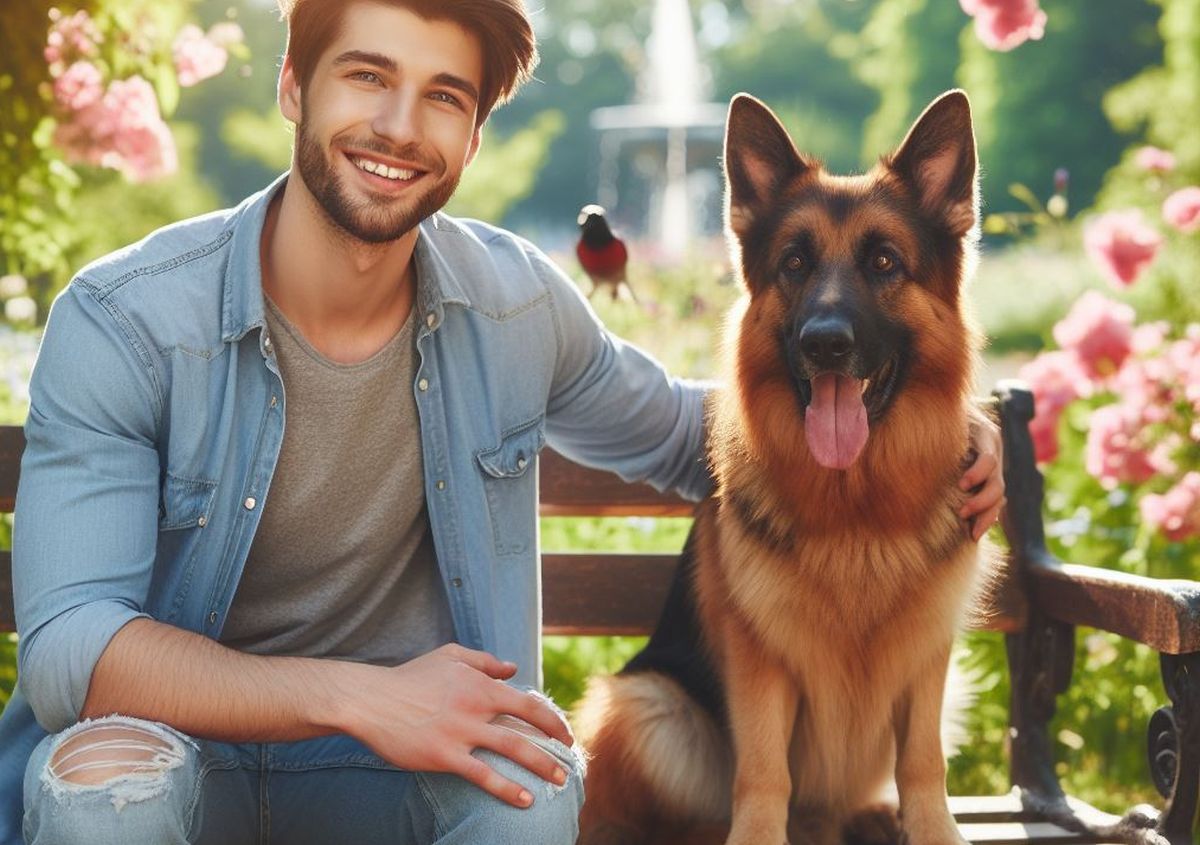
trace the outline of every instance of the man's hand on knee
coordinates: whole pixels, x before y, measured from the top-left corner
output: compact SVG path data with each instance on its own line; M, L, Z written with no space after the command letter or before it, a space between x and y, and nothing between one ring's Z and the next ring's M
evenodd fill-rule
M413 771L448 772L458 775L515 807L528 807L534 799L524 787L504 777L473 754L474 749L486 749L507 758L552 784L562 785L568 776L557 759L531 741L544 735L570 746L575 741L564 719L543 697L519 691L504 683L517 669L489 654L450 644L395 668L347 664L345 685L331 692L343 698L344 708L336 727L360 739L391 764Z

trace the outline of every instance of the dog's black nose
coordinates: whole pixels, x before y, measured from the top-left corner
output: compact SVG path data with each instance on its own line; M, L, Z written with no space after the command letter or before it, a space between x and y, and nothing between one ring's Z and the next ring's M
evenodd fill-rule
M850 321L838 315L825 315L812 318L805 322L800 334L799 341L801 351L811 364L820 369L835 369L845 363L844 359L854 350L855 338L853 327Z

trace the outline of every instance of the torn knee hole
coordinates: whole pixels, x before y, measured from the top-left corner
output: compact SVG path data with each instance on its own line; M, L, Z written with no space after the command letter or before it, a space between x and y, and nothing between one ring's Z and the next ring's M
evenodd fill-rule
M109 723L96 722L86 724L63 738L55 749L47 766L47 773L59 782L87 786L98 786L131 776L150 778L163 774L180 764L184 751L180 742L156 726L113 721Z

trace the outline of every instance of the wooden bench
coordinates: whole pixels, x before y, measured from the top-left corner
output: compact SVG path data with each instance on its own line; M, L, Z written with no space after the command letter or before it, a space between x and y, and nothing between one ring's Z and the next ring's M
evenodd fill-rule
M951 797L952 808L965 837L976 844L1042 843L1157 842L1161 836L1174 845L1193 843L1193 827L1200 790L1200 582L1156 580L1061 562L1046 550L1042 521L1043 479L1036 467L1027 424L1034 410L1030 393L1010 382L994 393L994 406L1003 431L1008 507L1002 525L1011 548L1006 575L988 626L1005 633L1012 692L1010 707L1010 775L1013 791L1003 796ZM1148 645L1160 653L1164 687L1170 703L1155 714L1147 728L1153 781L1164 798L1163 809L1135 808L1122 817L1106 814L1064 794L1055 775L1050 726L1057 694L1067 689L1072 679L1076 625L1111 631ZM664 600L676 555L592 552L543 554L544 629L548 633L582 635L649 633ZM541 513L548 516L688 516L693 506L677 497L659 494L645 485L629 485L608 473L582 468L547 450L540 460ZM0 427L0 512L12 511L24 437L18 427ZM13 631L11 559L7 552L0 553L0 632Z

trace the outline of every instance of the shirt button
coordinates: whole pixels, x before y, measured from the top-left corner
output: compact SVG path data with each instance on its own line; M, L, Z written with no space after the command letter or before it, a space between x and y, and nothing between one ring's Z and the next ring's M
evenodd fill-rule
M268 335L264 335L263 345L265 350L268 354L272 354L273 348L273 344L271 339Z
M522 456L518 458L516 466L520 470L524 470L526 467L528 462L526 458Z
M418 382L418 389L423 392L428 390L429 385L429 381L425 378L421 378Z
M452 586L456 588L461 588L463 583L461 578L453 578L451 582Z
M218 616L217 611L211 611L208 617L209 624L215 624L217 620Z
M205 516L200 516L197 521L197 525L202 528L206 526L207 520Z
M446 482L443 480L438 480L436 483L436 489L440 490L444 490L446 487Z
M272 396L270 400L270 407L273 408L278 405L278 400L277 396Z
M426 320L427 326L432 329L436 323L436 315L432 312L427 315Z
M253 510L256 506L257 502L254 497L247 497L244 502L244 507L248 510Z

